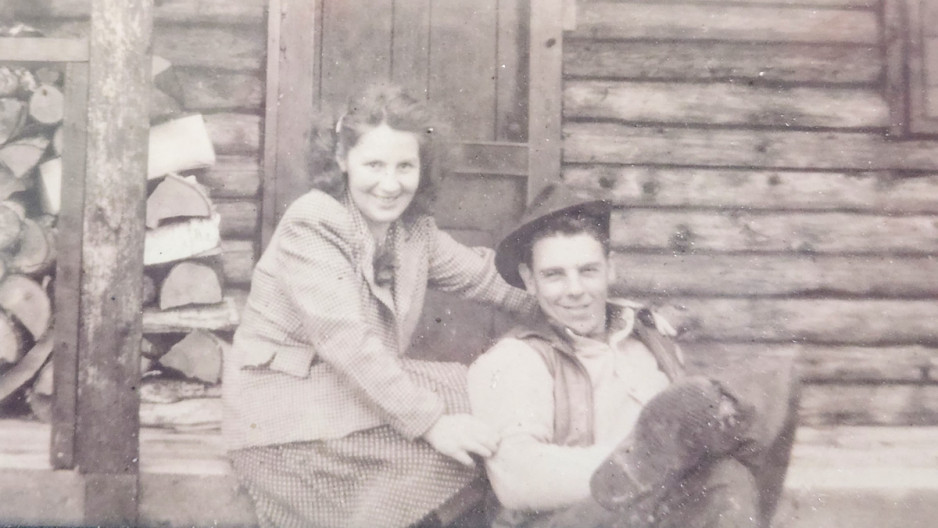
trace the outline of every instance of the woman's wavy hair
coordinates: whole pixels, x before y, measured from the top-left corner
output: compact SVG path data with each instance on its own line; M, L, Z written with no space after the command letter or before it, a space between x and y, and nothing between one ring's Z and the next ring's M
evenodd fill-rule
M444 124L437 119L429 105L408 95L398 86L383 83L371 85L360 93L349 98L344 111L333 126L318 126L311 154L310 166L313 186L339 199L344 195L347 184L347 175L340 170L335 158L346 155L368 131L384 123L392 129L414 133L418 139L421 170L420 179L414 199L403 215L403 219L410 220L422 215L429 214L444 158Z

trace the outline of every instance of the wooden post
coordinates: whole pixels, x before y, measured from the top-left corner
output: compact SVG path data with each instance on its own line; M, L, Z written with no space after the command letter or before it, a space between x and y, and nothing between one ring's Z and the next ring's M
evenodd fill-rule
M279 53L269 53L267 67L267 92L265 126L263 197L262 210L262 249L266 247L280 217L292 201L310 188L307 165L314 107L316 101L320 47L318 0L270 0L268 18L268 50L279 50Z
M529 113L529 148L528 203L548 183L560 180L562 148L562 65L563 29L565 6L564 0L545 0L532 7L530 14L529 83L528 97Z
M64 134L62 158L62 188L69 191L62 194L58 225L54 328L55 335L53 399L52 415L51 465L57 469L70 469L75 467L75 437L77 402L78 343L81 277L81 254L86 154L87 104L89 75L87 63L70 63L66 68Z
M87 165L84 193L78 350L76 464L85 478L85 524L132 525L136 523L139 409L139 352L142 335L142 292L144 225L147 173L147 158L153 0L92 0L89 51L89 84L87 138Z

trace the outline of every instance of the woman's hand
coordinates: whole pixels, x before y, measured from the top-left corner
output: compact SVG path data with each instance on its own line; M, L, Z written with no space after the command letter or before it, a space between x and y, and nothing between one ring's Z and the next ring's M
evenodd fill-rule
M472 454L478 455L484 458L488 458L496 451L499 439L497 433L488 425L472 415L466 414L442 415L422 437L434 448L441 453L452 458L469 467L474 465Z

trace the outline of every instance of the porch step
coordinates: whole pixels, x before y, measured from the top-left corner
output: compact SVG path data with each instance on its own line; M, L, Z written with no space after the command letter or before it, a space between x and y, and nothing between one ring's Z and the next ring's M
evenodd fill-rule
M773 528L881 528L886 527L927 528L938 524L938 427L850 427L804 428L799 430L784 494ZM144 428L141 432L141 487L140 506L141 524L149 526L253 526L254 520L249 502L230 473L217 431L178 433ZM0 419L0 520L0 524L53 525L80 525L84 491L80 476L74 471L52 471L48 464L49 427L43 424Z

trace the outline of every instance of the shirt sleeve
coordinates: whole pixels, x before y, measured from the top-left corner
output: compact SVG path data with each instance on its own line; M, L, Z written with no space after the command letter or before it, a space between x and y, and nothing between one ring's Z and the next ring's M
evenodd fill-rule
M433 391L416 385L404 371L396 355L388 352L380 339L369 327L360 308L360 284L351 251L340 231L340 226L327 222L314 222L299 218L286 219L278 239L277 272L282 274L290 300L299 311L309 340L315 348L317 357L328 364L357 390L359 394L383 415L391 426L408 438L417 438L426 432L444 412L444 403Z
M483 247L468 247L458 242L445 232L439 229L432 219L428 219L431 223L429 231L430 243L430 257L428 278L429 286L435 289L457 294L465 298L490 304L517 314L526 315L535 313L537 305L536 300L524 290L513 287L505 282L497 272L494 262L494 250Z
M530 347L517 339L503 339L471 365L468 376L468 388L473 414L497 430L502 438L497 451L486 463L489 479L501 503L507 508L529 510L562 508L590 496L589 482L592 474L611 450L613 446L572 447L553 444L554 410L553 379L542 358Z

